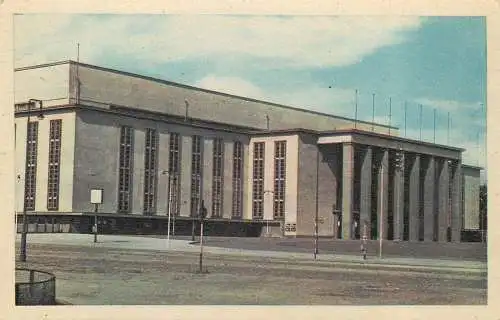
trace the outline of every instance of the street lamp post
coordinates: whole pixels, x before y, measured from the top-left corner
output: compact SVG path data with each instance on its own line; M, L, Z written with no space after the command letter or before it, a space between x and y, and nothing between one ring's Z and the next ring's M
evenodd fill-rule
M167 234L167 243L169 248L170 246L170 239L171 219L171 206L172 202L171 191L171 172L169 171L162 171L162 174L166 174L168 179L167 184L167 202L168 206L167 211L168 219L168 223L167 229L168 227Z
M315 209L315 213L314 234L314 252L313 256L315 261L317 259L318 251L319 251L318 246L319 234L318 230L319 208L319 170L320 154L319 145L317 148L317 152L316 157L317 155L316 170L316 188Z
M23 223L22 228L20 250L19 259L22 263L26 261L26 253L28 226L27 220L26 193L26 175L28 167L28 159L27 154L29 146L28 141L29 137L29 133L31 113L32 109L31 108L32 104L39 103L39 108L40 112L38 118L43 120L43 116L41 112L43 103L41 100L33 99L29 99L27 107L27 123L26 127L27 139L26 148L25 163L24 182L24 186L25 192L24 190L23 209Z
M384 183L383 178L384 180L384 166L382 163L381 168L381 179L380 198L380 204L381 202L380 208L379 237L379 256L380 260L382 258L383 230L383 221L384 217L383 212L384 208L383 206L384 200L383 202Z

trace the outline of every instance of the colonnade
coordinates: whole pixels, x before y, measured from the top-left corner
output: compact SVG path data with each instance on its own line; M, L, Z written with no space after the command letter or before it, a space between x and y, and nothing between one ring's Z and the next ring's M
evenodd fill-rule
M366 235L368 239L379 239L381 225L382 229L382 238L390 240L460 242L461 220L462 172L460 160L445 158L427 154L420 154L403 150L389 149L346 142L338 149L342 154L339 173L340 182L337 202L340 216L338 217L341 239L353 239Z

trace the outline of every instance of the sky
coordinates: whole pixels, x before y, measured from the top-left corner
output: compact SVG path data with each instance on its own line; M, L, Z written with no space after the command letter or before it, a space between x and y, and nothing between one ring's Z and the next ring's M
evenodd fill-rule
M185 15L136 15L30 14L16 16L14 20L14 52L15 68L77 58L77 43L80 44L79 58L82 62L159 78L207 89L353 118L355 114L355 104L358 100L358 119L371 121L375 104L375 122L397 126L401 136L465 148L463 159L464 164L486 167L486 22L484 17L356 16L291 16Z

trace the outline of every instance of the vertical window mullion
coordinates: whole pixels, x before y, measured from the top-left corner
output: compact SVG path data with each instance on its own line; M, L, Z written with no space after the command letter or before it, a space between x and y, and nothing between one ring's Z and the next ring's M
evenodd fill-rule
M179 188L180 179L179 181L180 173L180 134L171 132L170 134L169 149L169 170L171 177L171 186L170 190L171 198L171 204L172 208L170 210L172 215L178 215L180 209L178 200L179 196Z
M253 177L253 210L252 214L253 218L261 219L263 216L263 201L264 189L263 191L264 183L264 160L265 156L264 151L264 142L254 142Z
M192 136L192 163L191 186L191 216L196 216L197 214L200 197L201 189L201 180L200 178L202 174L201 158L201 145L202 141L200 136Z
M285 187L286 183L286 141L275 141L275 163L274 170L275 168L274 199L274 206L273 210L275 219L282 219L284 216Z
M36 184L37 158L38 132L38 122L29 122L27 128L26 151L26 165L24 177L25 181L24 205L27 210L35 210Z
M212 174L213 172L212 193L212 215L216 217L222 217L222 203L223 199L222 190L223 164L223 153L224 143L222 139L218 138L214 139L213 156L213 167Z
M156 180L157 176L156 159L157 155L156 151L157 147L157 130L148 128L146 131L146 140L144 162L145 160L144 180L144 184L143 199L144 205L143 212L149 214L153 214L156 212L156 208L155 204L156 200Z
M49 130L49 164L48 169L47 192L47 210L58 210L59 206L59 192L60 170L60 162L61 140L61 132L62 120L59 119L55 120L51 120Z
M132 138L133 131L131 127L125 126L121 127L120 141L119 162L120 162L119 177L119 198L118 211L122 213L126 213L130 212L130 198L131 200L130 192L131 178L132 164L131 160Z

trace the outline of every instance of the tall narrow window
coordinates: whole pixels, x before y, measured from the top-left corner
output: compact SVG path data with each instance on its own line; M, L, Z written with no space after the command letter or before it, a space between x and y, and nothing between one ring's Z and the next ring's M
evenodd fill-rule
M252 214L253 218L259 219L263 218L263 207L264 185L264 161L265 155L264 142L254 142L253 159L253 194L252 199L253 203Z
M243 166L243 153L242 142L236 141L233 148L233 178L232 182L233 186L232 216L236 218L242 218L242 197L243 195L242 188L243 176L242 178Z
M48 167L47 202L47 210L58 210L59 206L59 192L60 170L61 146L61 134L62 120L59 119L50 121L49 142L49 163Z
M118 202L118 211L121 213L130 213L131 204L130 206L131 199L130 188L131 184L132 158L132 154L133 128L126 126L122 126L120 134L119 165Z
M153 129L148 128L146 131L145 147L144 164L144 193L143 197L144 201L143 212L146 214L154 214L156 210L156 197L157 175L157 146L158 142L157 131Z
M224 150L224 143L222 139L214 139L213 152L213 174L212 197L212 217L222 217L223 191L223 172Z
M180 166L180 135L177 133L170 133L169 150L169 168L171 183L170 189L171 197L171 203L168 205L171 205L170 211L171 215L179 215L180 209L179 201L180 181L180 173L181 175Z
M35 210L36 186L37 160L38 138L38 122L31 122L28 124L28 128L26 144L26 157L25 180L24 205L27 210Z
M286 175L286 141L275 141L275 154L274 165L275 169L274 178L274 203L273 210L275 219L280 219L284 218L285 208L285 197Z
M191 216L197 216L201 198L202 174L202 138L199 136L192 136L192 156L191 193Z

